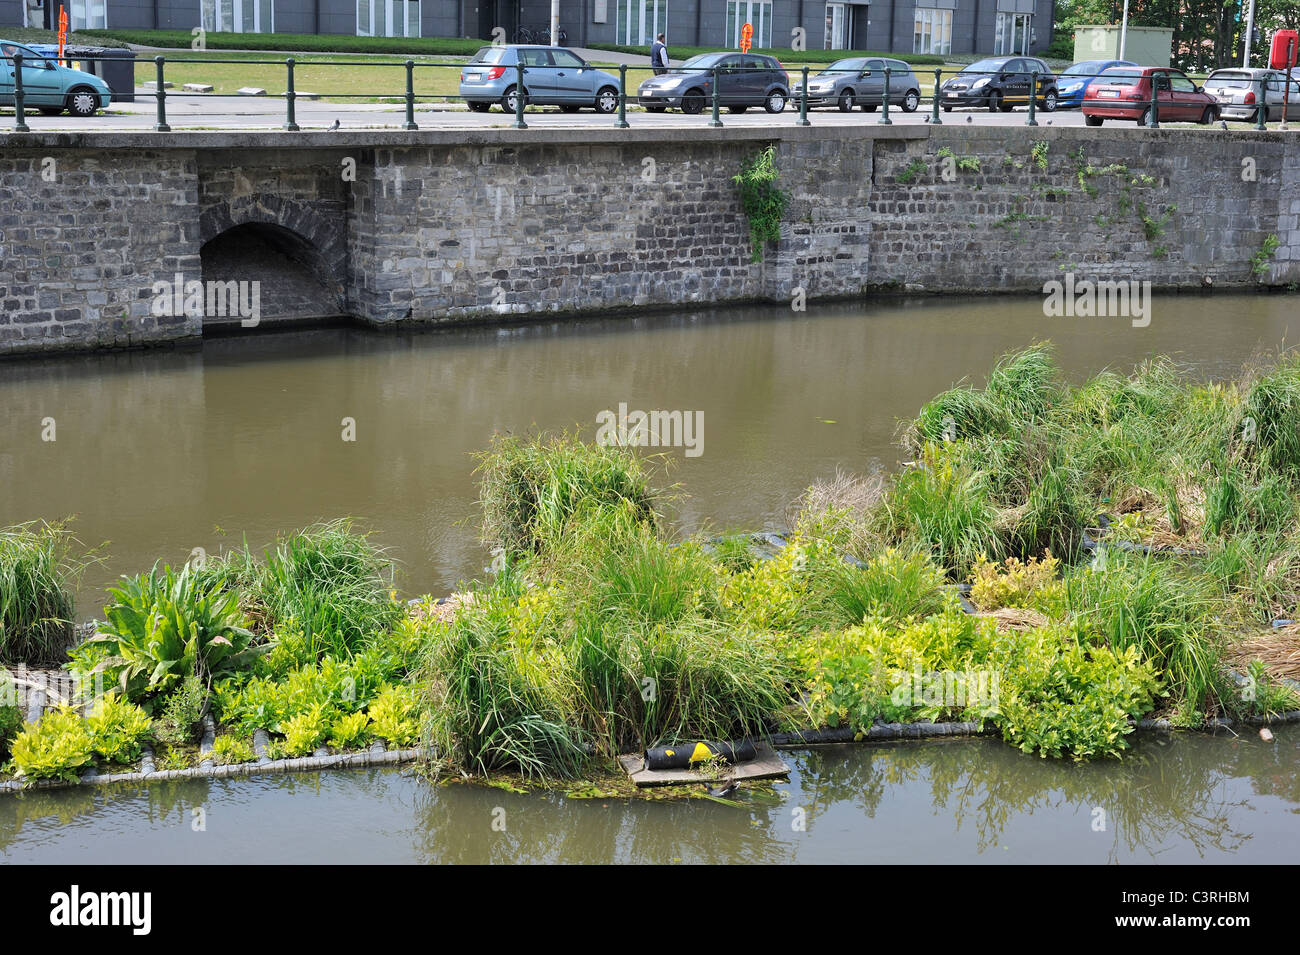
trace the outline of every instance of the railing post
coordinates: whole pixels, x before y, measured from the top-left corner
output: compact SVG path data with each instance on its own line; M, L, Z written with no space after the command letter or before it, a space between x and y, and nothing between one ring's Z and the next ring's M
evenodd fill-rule
M619 69L619 95L618 116L615 124L615 128L624 129L629 127L626 117L626 102L627 98L626 89L626 76L627 64L620 64Z
M1158 92L1157 88L1156 77L1152 75L1151 80L1151 98L1149 110L1148 128L1154 129L1159 128L1158 113Z
M1038 126L1036 119L1036 103L1038 88L1038 80L1039 72L1035 67L1030 74L1029 100L1028 109L1028 116L1026 122L1026 126Z
M408 131L418 130L414 115L415 98L414 87L414 70L415 64L413 60L409 59L405 61L406 90L405 95L405 121L402 128Z
M22 78L22 64L23 58L21 54L15 53L13 57L15 81L15 119L14 132L29 132L30 129L25 120L24 108L25 94Z
M515 121L512 128L526 129L527 125L524 121L524 67L522 59L517 59L516 67L517 71Z
M1259 81L1259 97L1256 114L1256 123L1255 128L1258 130L1265 130L1267 119L1267 94L1264 79L1261 77ZM1284 70L1284 82L1290 82L1290 76Z
M802 68L802 85L800 99L800 118L797 125L805 126L809 126L810 122L807 115L808 97L809 67L805 64Z
M289 56L286 60L286 116L283 129L287 131L299 131L300 127L296 122L295 110L296 106L295 76L294 72L295 66L295 59Z
M154 129L160 132L168 132L172 129L167 123L165 103L166 94L164 84L164 68L165 58L161 55L155 57L156 71L156 89L157 119Z
M940 88L941 84L942 68L935 68L935 80L932 97L932 116L930 121L932 125L943 124L940 115Z
M708 125L711 127L719 128L723 125L720 119L719 110L719 96L718 69L716 66L711 69L712 91L712 119Z
M883 84L882 107L882 114L877 124L892 125L892 121L889 117L890 97L890 89L891 69L885 66L883 73L884 84Z

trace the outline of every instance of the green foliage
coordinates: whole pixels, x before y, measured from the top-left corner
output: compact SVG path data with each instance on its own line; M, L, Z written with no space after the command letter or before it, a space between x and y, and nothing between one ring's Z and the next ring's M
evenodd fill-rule
M10 743L22 727L22 716L18 707L15 685L8 672L0 667L0 765L9 750Z
M1269 261L1275 253L1281 242L1276 234L1269 234L1263 241L1261 248L1254 253L1251 258L1251 271L1254 276L1259 277L1267 273L1269 266Z
M365 712L357 712L338 717L330 728L328 736L331 745L340 750L354 749L364 744L370 737L369 725L372 718ZM415 728L412 724L411 738L416 737ZM383 709L390 709L386 702Z
M151 729L152 721L139 706L118 698L114 695L105 695L99 699L94 709L85 721L94 752L111 763L132 763L139 759L141 748Z
M156 759L156 766L158 770L166 771L188 769L194 765L194 756L192 752L178 746L171 746Z
M251 741L232 734L223 734L215 738L212 750L210 755L216 763L224 765L244 763L253 761L256 757Z
M83 665L99 654L95 669L103 671L109 682L117 684L129 701L149 701L174 689L189 675L218 680L249 665L263 648L249 647L253 638L235 592L221 592L215 581L200 579L188 566L178 574L165 564L160 572L156 566L150 573L128 578L108 591L112 602L104 609L107 619L100 632L86 642L79 660Z
M942 589L945 581L945 571L924 554L906 554L889 548L871 560L861 569L842 560L828 565L813 586L824 609L824 624L831 628L859 625L869 618L879 617L899 619L922 618L941 611L951 599Z
M970 599L980 609L990 611L1006 607L1037 609L1051 616L1059 615L1064 608L1065 584L1058 576L1060 562L1049 554L1041 560L1031 557L1026 563L1013 556L1000 565L983 558L977 560L969 579L971 586Z
M71 706L48 710L36 724L26 724L11 745L11 765L16 776L27 779L60 779L75 780L81 771L92 763L94 752L92 742L85 720Z
M1031 157L1034 163L1040 170L1045 171L1048 169L1048 153L1050 148L1050 144L1046 139L1041 141L1035 141L1031 147Z
M73 582L84 566L84 560L72 557L75 540L61 524L20 524L0 530L0 662L36 665L57 662L70 641L73 610Z
M924 161L920 159L914 159L908 165L897 177L897 181L902 184L910 184L916 181L926 172L928 167Z
M310 703L305 710L288 719L282 727L285 738L283 744L285 753L290 756L302 756L311 754L314 750L323 744L328 734L333 716L333 710L328 704L322 701Z
M193 742L205 711L208 697L206 688L197 676L189 675L163 701L155 726L155 738L164 743L178 745Z
M978 156L964 155L959 156L949 147L942 147L935 153L939 159L949 159L953 161L957 170L961 172L981 172L981 162Z
M740 193L742 207L749 221L752 251L751 262L761 261L765 244L779 240L781 224L791 197L776 184L779 176L775 166L775 145L770 145L742 165L741 172L732 178Z
M576 514L587 520L590 511L628 509L634 520L656 525L654 500L642 462L625 448L587 444L567 436L522 438L496 435L489 449L479 456L480 500L483 516L483 537L490 545L502 547L511 558L536 553L562 539Z
M404 685L391 685L384 688L369 706L368 711L370 722L369 729L372 734L395 747L411 746L419 738L418 698L412 689Z

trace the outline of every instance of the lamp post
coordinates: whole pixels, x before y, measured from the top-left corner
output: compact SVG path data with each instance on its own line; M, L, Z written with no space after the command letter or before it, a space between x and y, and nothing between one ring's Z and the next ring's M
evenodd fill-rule
M1255 6L1255 0L1250 0L1248 11L1245 33L1244 52L1242 66L1244 68L1249 68L1250 55L1254 28Z
M1125 60L1126 44L1127 22L1129 6L1129 0L1124 1L1120 40L1117 58L1121 60Z

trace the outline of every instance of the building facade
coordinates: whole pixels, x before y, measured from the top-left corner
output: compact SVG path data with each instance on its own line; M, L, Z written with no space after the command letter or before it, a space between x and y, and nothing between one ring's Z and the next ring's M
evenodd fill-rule
M671 46L738 47L743 26L750 24L756 48L854 49L906 53L959 54L1036 53L1051 44L1053 0L704 0L560 0L560 23L569 44L614 43L646 47L659 32L665 33ZM539 28L549 25L550 0L62 0L73 28L191 29L199 25L210 31L308 33L406 37L427 36L492 38L494 29L503 29L506 39L514 39L518 27ZM57 21L58 0L0 0L0 26L49 26Z

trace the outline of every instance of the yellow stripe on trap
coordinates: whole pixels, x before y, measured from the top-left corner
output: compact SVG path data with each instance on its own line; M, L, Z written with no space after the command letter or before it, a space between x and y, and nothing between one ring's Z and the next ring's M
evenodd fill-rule
M619 763L637 787L701 784L705 783L716 784L721 777L739 781L759 779L781 778L789 775L790 769L767 742L757 742L755 759L736 764L717 767L717 771L706 773L694 768L688 769L651 770L645 768L643 754L629 754L618 757ZM696 744L692 757L693 762L705 759L712 755L710 750L702 744Z

